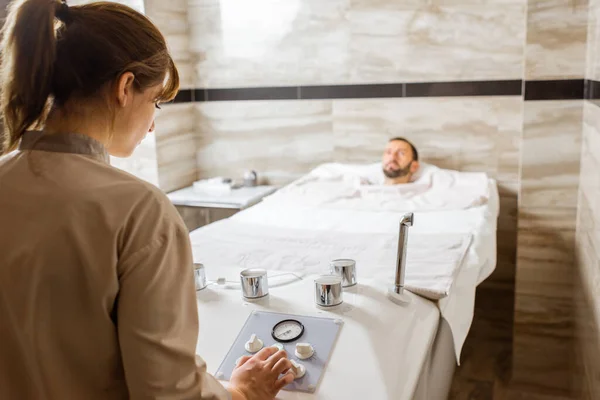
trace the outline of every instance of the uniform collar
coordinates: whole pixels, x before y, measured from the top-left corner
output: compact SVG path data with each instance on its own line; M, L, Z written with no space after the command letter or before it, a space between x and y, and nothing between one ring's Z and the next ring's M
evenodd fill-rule
M86 135L74 133L46 134L42 131L29 131L24 134L19 145L19 150L37 150L62 153L66 153L86 155L109 164L109 156L107 151L103 144L92 138Z

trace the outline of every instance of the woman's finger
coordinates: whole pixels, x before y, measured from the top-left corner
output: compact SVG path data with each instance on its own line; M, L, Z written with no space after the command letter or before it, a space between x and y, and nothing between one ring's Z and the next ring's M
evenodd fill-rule
M251 359L251 356L244 356L240 357L236 365L236 368L238 368L240 367L247 362L247 361Z
M278 348L269 346L271 347L266 347L261 350L253 356L262 361L264 361L270 358L271 356L279 351Z
M277 363L273 366L272 370L276 375L277 376L286 372L291 368L291 362L286 358L282 358L277 361Z
M289 371L275 383L275 386L276 390L280 390L287 385L293 382L295 378L292 372L290 371Z
M285 350L280 350L275 353L275 354L271 356L266 360L266 364L267 368L272 369L275 364L280 360L284 358L287 358L287 354Z

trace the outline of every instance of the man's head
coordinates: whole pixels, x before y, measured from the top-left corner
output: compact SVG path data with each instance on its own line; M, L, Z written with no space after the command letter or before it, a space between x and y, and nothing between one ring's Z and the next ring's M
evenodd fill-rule
M413 144L406 139L399 137L390 139L385 149L382 160L383 170L388 182L393 184L402 183L408 183L413 174L418 170L419 166L417 150Z

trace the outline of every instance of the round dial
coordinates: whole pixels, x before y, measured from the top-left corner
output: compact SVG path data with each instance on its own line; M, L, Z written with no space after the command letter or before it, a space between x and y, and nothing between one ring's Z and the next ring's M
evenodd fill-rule
M285 343L293 341L299 338L303 334L304 330L303 324L296 320L289 319L281 321L274 326L272 332L272 337L277 341Z

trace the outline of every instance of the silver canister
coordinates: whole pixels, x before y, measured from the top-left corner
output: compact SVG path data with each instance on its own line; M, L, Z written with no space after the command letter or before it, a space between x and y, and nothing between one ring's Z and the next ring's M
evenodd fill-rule
M357 284L356 271L356 264L355 260L349 259L338 259L330 261L330 275L339 275L342 279L342 287L349 287L353 286Z
M246 299L258 299L267 296L269 293L267 271L263 269L247 269L240 272L240 279L243 297Z
M323 275L316 279L315 280L315 302L317 306L326 307L330 307L338 305L343 302L342 285L342 277L335 275Z
M204 265L200 263L194 263L194 278L196 291L202 290L203 289L207 286L205 270Z

